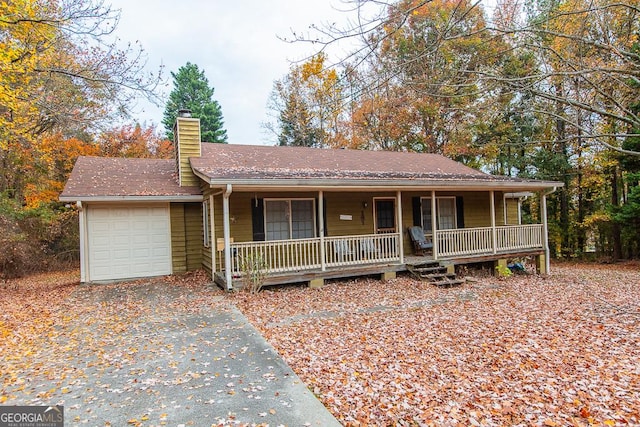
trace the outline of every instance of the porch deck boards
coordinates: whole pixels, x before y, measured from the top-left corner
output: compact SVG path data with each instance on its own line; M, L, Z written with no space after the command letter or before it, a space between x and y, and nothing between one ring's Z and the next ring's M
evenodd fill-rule
M268 286L303 282L307 282L317 278L330 279L336 279L372 275L378 275L387 272L393 272L406 271L406 265L398 263L386 263L384 264L373 264L362 266L348 266L329 268L324 271L317 269L297 272L275 273L270 275L265 279L264 286ZM224 287L226 282L223 272L215 272L215 282ZM242 283L242 278L233 278L234 283Z
M530 249L518 251L499 251L494 254L478 255L457 256L441 258L438 261L445 264L463 264L478 263L490 261L495 261L499 259L510 258L517 258L540 255L545 253L544 249L541 248L537 249ZM429 253L428 255L422 256L412 255L404 257L405 264L416 264L428 261L433 261L433 256Z

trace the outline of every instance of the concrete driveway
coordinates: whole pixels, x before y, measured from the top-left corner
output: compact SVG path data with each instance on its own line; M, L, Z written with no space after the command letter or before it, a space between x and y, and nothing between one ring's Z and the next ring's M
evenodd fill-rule
M84 307L84 314L72 320L52 344L50 357L55 361L47 365L49 383L40 373L32 373L28 396L16 389L10 391L21 397L3 403L9 405L63 404L65 411L65 425L118 426L192 426L233 425L336 426L340 425L248 321L234 306L227 304L219 291L212 287L209 294L201 292L190 294L182 288L156 280L118 286L108 285L82 285L72 297L68 307ZM65 352L64 348L72 348L71 354ZM219 304L208 304L213 300L218 300Z

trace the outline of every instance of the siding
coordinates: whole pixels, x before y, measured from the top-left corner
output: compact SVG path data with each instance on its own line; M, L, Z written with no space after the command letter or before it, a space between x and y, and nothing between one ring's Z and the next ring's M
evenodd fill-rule
M170 210L171 235L172 253L172 264L174 273L182 273L187 271L186 252L186 238L185 221L184 204L180 203L170 203Z
M172 253L172 264L174 273L179 273L196 270L201 267L202 261L202 240L203 242L201 207L201 203L171 203L170 210Z
M519 200L515 198L507 198L506 201L506 216L508 225L518 225L519 223L518 208Z
M200 123L199 119L178 117L174 131L176 139L178 143L176 160L179 172L179 180L180 186L198 186L200 180L193 173L189 161L189 157L200 157L201 153L200 130Z
M186 241L186 265L187 271L192 271L201 268L203 256L202 257L203 239L202 210L202 203L189 203L184 206Z
M371 234L375 233L374 214L374 205L373 201L374 197L388 197L395 198L395 193L325 193L326 209L327 235L332 236ZM352 220L340 220L341 215L351 216ZM362 205L366 203L366 208Z
M374 198L395 198L396 192L324 192L325 206L326 236L333 236L371 234L375 232L374 217ZM293 198L311 198L317 201L318 192L246 193L237 192L230 195L230 216L232 220L230 227L231 236L235 242L247 242L253 240L253 229L251 207L252 199L256 197L261 199L278 198L286 199ZM491 226L489 192L450 192L438 191L436 197L453 196L463 197L464 225L467 228ZM413 225L412 197L431 197L431 192L424 192L402 192L403 220L401 230L406 254L412 253L412 245L406 229ZM214 202L214 226L216 240L223 238L223 222L222 195L217 195ZM495 192L496 225L504 224L502 193ZM210 271L211 256L205 248L203 262ZM351 216L351 220L340 219L340 215ZM216 265L224 264L224 260L217 260ZM211 190L204 193L207 198Z

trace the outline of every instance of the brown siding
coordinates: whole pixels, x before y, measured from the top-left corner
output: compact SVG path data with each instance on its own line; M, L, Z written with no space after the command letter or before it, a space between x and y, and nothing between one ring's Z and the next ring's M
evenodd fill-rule
M514 198L507 198L506 201L506 216L508 225L515 225L519 224L518 207L518 199Z
M491 227L490 204L489 192L469 192L464 194L464 204L465 228L486 227Z
M200 157L201 153L200 130L200 124L199 119L178 117L174 131L175 133L175 138L178 143L176 160L179 172L179 182L181 186L198 186L200 180L193 173L189 161L189 157Z
M201 207L201 203L171 203L170 207L171 227L172 256L173 273L178 273L195 270L201 267L202 259L202 240L203 242Z
M371 234L375 233L374 214L374 197L388 197L395 198L395 194L391 193L325 193L326 209L327 235L332 236L350 235ZM341 220L339 215L350 215L352 220Z
M374 233L374 198L395 198L396 192L368 192L364 193L344 192L324 192L325 205L326 231L327 236L370 234ZM277 198L311 198L317 201L318 192L298 192L266 193L232 193L230 197L230 216L232 220L230 226L231 236L235 242L245 242L253 240L253 231L251 207L251 201L255 196L262 199ZM452 196L463 197L464 219L464 228L483 227L491 226L490 211L490 201L488 192L448 192L438 191L435 196L440 197ZM401 233L403 237L405 253L409 255L412 251L412 245L407 232L407 228L413 225L413 216L412 201L413 197L431 197L431 192L402 192L402 209L403 217ZM223 221L222 196L215 196L214 208L215 212L215 238L223 238ZM500 225L504 223L502 193L495 192L496 224ZM352 220L341 220L339 215L350 215Z
M180 203L170 203L170 210L171 235L172 253L172 264L174 273L181 273L187 271L186 252L186 238L185 221L184 204Z
M192 271L201 268L202 262L203 237L202 214L202 203L187 203L184 208L186 240L186 266L188 271Z

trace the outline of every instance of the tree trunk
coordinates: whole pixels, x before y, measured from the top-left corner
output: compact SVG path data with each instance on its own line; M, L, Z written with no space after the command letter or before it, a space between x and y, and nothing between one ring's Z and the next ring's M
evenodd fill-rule
M621 225L617 222L612 220L612 256L613 260L618 260L622 258ZM619 207L618 173L618 169L617 165L612 168L612 171L610 179L612 191L611 194L611 203L614 209L614 210Z

